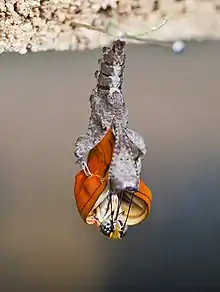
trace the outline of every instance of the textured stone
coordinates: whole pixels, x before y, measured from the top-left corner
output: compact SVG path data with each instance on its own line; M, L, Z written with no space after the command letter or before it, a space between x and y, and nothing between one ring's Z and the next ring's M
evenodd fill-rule
M172 0L157 0L159 1L147 0L67 0L0 0L0 52L11 51L22 53L29 51L64 50L82 50L87 48L91 49L97 47L108 44L113 38L103 33L83 28L75 27L74 22L79 22L89 24L101 28L106 27L110 20L115 20L118 24L118 28L114 32L115 35L120 35L120 30L132 34L142 31L149 30L149 28L160 22L162 18L166 16L171 18L166 25L159 30L148 35L148 38L163 41L174 41L178 39L186 40L193 39L201 40L206 39L220 39L220 0L184 0L180 1Z

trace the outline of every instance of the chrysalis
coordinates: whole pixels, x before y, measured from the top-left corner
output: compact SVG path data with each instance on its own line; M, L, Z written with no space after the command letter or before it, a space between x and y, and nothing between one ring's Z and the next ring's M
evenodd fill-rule
M91 111L87 133L77 138L75 145L75 156L82 169L75 177L74 194L78 210L84 221L88 224L94 224L100 229L101 233L112 239L121 239L127 232L128 226L139 224L149 215L152 199L152 195L150 190L140 178L143 158L146 153L146 147L143 138L136 132L128 128L128 113L125 101L122 93L123 75L125 64L124 41L118 40L113 43L112 48L107 47L103 48L103 57L99 60L100 66L100 70L96 72L97 84L90 97Z

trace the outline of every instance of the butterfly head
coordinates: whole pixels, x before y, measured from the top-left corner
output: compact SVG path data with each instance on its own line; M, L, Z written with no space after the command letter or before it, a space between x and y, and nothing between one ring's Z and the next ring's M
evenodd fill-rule
M100 224L100 232L104 235L111 239L120 239L126 235L127 233L127 226L124 226L120 219L116 222L112 222L111 220L106 220Z

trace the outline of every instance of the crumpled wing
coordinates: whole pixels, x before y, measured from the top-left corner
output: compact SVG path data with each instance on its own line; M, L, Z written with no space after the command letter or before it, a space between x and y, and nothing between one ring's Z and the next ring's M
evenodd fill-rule
M91 211L94 205L106 187L108 182L108 171L110 163L111 163L114 144L114 135L110 129L99 144L89 152L87 163L90 171L93 175L88 177L83 170L76 174L75 178L74 193L75 198L77 207L80 214L84 221L85 221L88 215Z
M80 214L84 221L87 223L86 220L89 216L96 205L98 200L101 202L106 198L106 190L109 186L108 181L109 167L111 163L114 146L114 135L110 129L105 136L97 146L91 150L88 156L87 164L93 176L88 177L83 170L76 175L75 180L74 193L77 207ZM132 205L129 212L128 216L127 225L135 225L141 223L149 214L151 207L152 199L152 195L151 191L145 183L140 179L138 190L134 195L132 201ZM127 216L127 212L129 208L129 201L131 197L130 193L127 200L122 202L121 208L125 211L125 216ZM100 200L100 196L103 196L103 200ZM105 178L100 181L100 177Z
M144 183L142 179L140 179L140 182L138 190L134 195L132 201L132 205L129 212L127 221L127 225L136 225L142 222L149 216L151 208L152 200L152 193L148 186ZM125 216L127 215L127 211L129 207L129 203L128 203L131 198L131 194L130 193L128 200L122 202L122 206L121 207L125 212Z

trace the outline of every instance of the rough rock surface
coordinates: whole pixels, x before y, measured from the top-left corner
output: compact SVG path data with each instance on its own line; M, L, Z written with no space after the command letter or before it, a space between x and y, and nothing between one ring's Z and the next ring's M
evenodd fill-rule
M28 0L0 0L0 52L9 51L15 51L21 53L25 53L29 51L64 50L82 50L88 48L93 48L107 44L113 39L109 36L99 32L76 27L74 26L73 22L80 22L100 27L104 27L108 24L110 20L115 19L119 25L119 29L129 33L133 33L147 30L152 26L159 23L164 16L172 16L167 24L158 31L151 33L148 37L162 41L181 39L185 40L194 39L200 40L205 39L220 39L220 0L118 0Z

